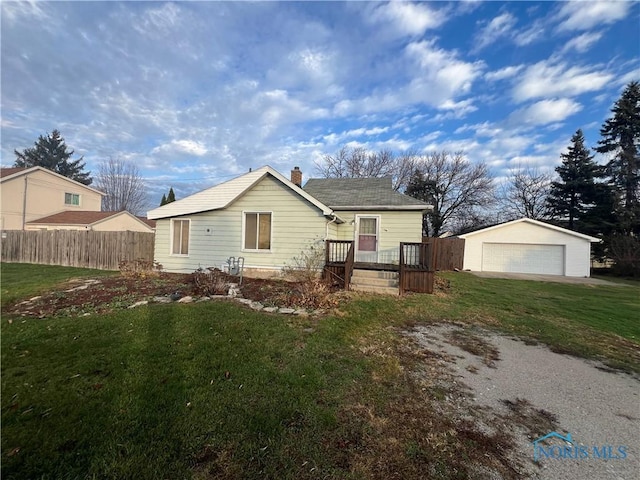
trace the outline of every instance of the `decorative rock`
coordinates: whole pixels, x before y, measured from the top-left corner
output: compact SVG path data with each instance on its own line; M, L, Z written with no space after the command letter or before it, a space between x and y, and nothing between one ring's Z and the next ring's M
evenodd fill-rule
M278 307L265 307L263 310L263 312L272 313L274 313L278 311Z
M320 315L321 315L325 312L321 309L316 309L311 312L311 315L315 315L313 316Z
M249 306L254 310L259 311L261 311L264 307L264 305L262 303L258 302L251 302Z
M225 295L213 295L209 297L212 300L216 300L225 299L229 298Z
M228 292L228 296L234 298L240 295L240 290L236 287L238 286L230 286Z
M242 298L235 298L235 300L242 304L249 305L254 302L251 301L253 300Z
M279 308L278 312L282 314L293 314L295 311L295 309L291 308Z
M136 302L128 307L130 309L138 307L143 305L147 305L148 303L148 301L147 300L144 300Z
M304 309L298 309L293 312L294 315L303 316L308 316L308 314L306 310Z
M210 299L210 297L208 296L204 296L200 297L197 301L198 303L200 302L209 301Z
M155 296L157 297L153 297L153 301L157 303L169 303L173 300L167 296Z
M93 285L103 283L99 280L95 279L86 279L84 283L88 285Z
M177 303L189 303L193 302L193 297L189 296L184 296L186 297L183 297L178 300L177 299Z
M30 297L29 302L33 302L40 299L41 298L43 297L41 296L36 296L31 298Z

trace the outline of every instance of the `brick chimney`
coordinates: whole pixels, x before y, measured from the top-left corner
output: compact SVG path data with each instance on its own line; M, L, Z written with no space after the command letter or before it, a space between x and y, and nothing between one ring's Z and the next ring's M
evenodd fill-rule
M302 173L298 166L295 166L293 170L291 170L291 182L298 186L299 187L301 187L302 181Z

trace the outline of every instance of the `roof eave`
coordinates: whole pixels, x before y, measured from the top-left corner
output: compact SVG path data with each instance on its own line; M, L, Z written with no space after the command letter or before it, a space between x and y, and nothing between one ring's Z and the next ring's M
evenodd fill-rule
M398 206L390 205L347 205L345 206L332 206L333 210L337 211L348 210L383 210L387 211L402 210L408 210L423 211L425 212L433 210L433 206L429 205L402 205Z

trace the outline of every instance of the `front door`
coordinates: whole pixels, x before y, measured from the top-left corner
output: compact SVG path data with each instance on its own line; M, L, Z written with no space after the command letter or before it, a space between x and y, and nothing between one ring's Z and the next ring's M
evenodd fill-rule
M375 216L356 216L355 242L356 246L355 259L356 262L371 263L378 263L379 225L379 217Z

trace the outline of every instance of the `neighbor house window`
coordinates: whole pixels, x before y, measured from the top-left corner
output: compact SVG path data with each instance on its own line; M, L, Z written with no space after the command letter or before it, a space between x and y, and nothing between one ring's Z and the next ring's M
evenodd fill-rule
M80 202L80 195L78 194L69 193L65 193L65 205L70 205L79 206Z
M188 255L189 251L189 236L190 220L172 220L172 254L177 255Z
M245 213L244 249L255 250L269 250L271 246L271 213Z

